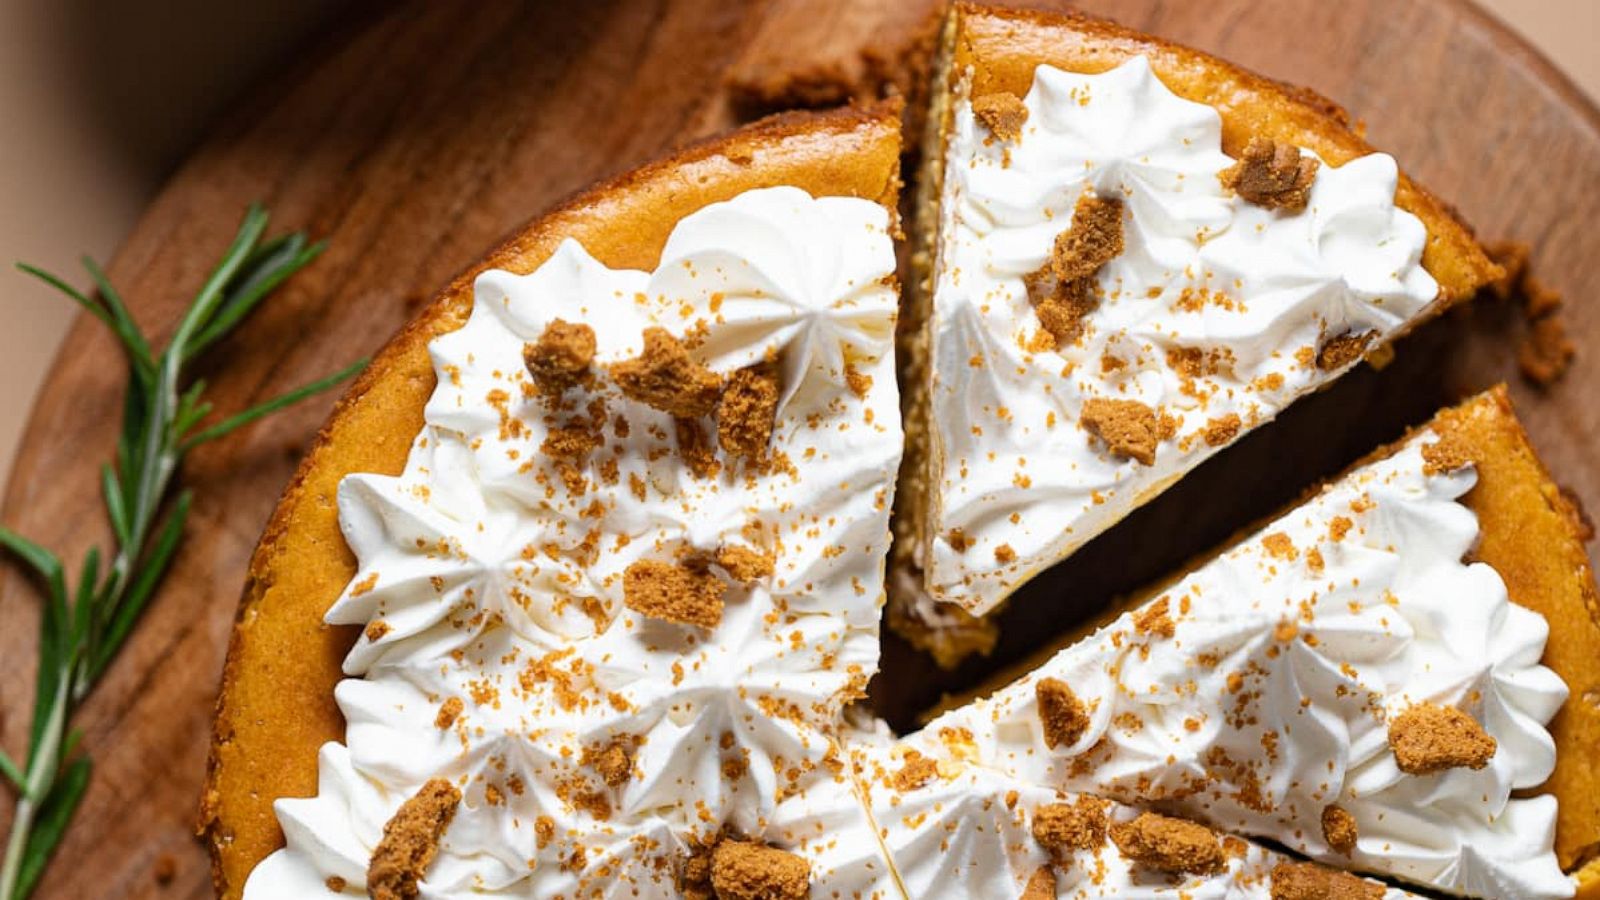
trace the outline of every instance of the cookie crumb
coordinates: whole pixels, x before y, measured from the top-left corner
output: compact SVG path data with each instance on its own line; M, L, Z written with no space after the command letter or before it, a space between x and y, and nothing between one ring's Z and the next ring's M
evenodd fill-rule
M1456 708L1430 703L1422 703L1410 707L1391 721L1388 730L1388 740L1400 770L1411 775L1427 775L1453 768L1463 767L1478 770L1485 768L1496 752L1497 744L1470 715Z
M436 855L440 838L454 816L462 793L444 778L434 778L427 782L410 798L405 801L384 827L383 835L371 858L367 873L368 895L375 900L411 900L419 895L418 883Z
M1053 900L1057 897L1055 872L1051 866L1045 865L1035 870L1027 882L1020 900Z
M1031 831L1036 842L1059 860L1077 850L1095 850L1105 843L1108 825L1107 806L1105 801L1089 796L1080 796L1074 804L1056 803L1039 807L1034 814Z
M584 472L589 455L603 443L602 437L597 430L587 425L551 428L540 447L540 453L554 461L557 473L570 493L581 494L587 491L588 483Z
M718 441L722 449L731 455L759 464L766 458L768 446L774 427L780 391L777 375L770 366L756 366L735 371L728 380L717 407Z
M1269 209L1279 209L1295 213L1303 211L1307 204L1312 183L1320 164L1316 158L1303 155L1298 147L1288 143L1279 143L1263 137L1252 137L1235 164L1218 174L1222 184L1248 202Z
M1011 93L997 92L974 97L971 103L974 115L997 139L1015 142L1021 135L1021 130L1029 116L1029 111L1021 99Z
M435 727L441 730L445 730L452 727L464 709L464 702L458 697L449 697L441 704L434 721Z
M1360 878L1349 873L1306 862L1283 862L1275 866L1271 873L1270 900L1381 900L1386 893L1382 884Z
M684 344L663 328L651 327L643 331L644 347L639 357L612 365L612 373L619 387L627 397L678 418L691 418L709 414L716 406L722 390L722 378L692 358Z
M909 751L906 755L901 769L892 776L891 785L900 792L907 792L918 789L928 783L937 773L938 768L935 760L924 756L916 751Z
M345 879L339 876L335 875L327 878L324 883L328 890L334 893L343 893L347 886L347 883Z
M677 418L673 420L679 455L694 476L703 479L714 478L721 470L721 463L717 460L715 449L700 422L693 418Z
M1141 865L1161 871L1178 874L1213 874L1221 871L1226 863L1223 848L1216 833L1206 826L1191 821L1145 812L1130 821L1111 825L1109 831L1111 839L1126 857Z
M1074 344L1084 333L1084 320L1099 306L1092 279L1080 279L1062 282L1036 272L1024 277L1024 283L1041 325L1050 338L1043 349L1060 349Z
M536 342L523 345L523 359L529 373L542 392L548 395L559 395L569 388L582 382L588 374L596 353L596 335L588 324L572 324L558 318L549 324Z
M375 619L370 622L364 630L364 635L369 642L375 642L381 639L391 631L391 626L386 622L380 619Z
M672 622L714 629L722 617L724 585L717 577L706 571L678 564L642 559L629 565L624 573L624 606L646 616Z
M1092 435L1100 440L1116 456L1133 459L1146 466L1153 465L1159 441L1159 422L1155 411L1139 401L1093 398L1084 402L1079 422Z
M1321 816L1321 824L1324 837L1329 846L1337 852L1349 856L1356 846L1359 836L1356 820L1349 812L1337 805L1329 805L1323 809Z
M1043 678L1036 685L1036 701L1047 748L1054 749L1061 746L1069 746L1078 741L1087 730L1090 724L1088 710L1066 682L1053 678Z
M618 787L630 780L633 774L633 744L629 739L618 737L602 745L585 747L581 763L591 767L601 775L603 781L610 787Z
M1046 266L1059 281L1070 281L1092 276L1124 250L1123 219L1123 203L1119 200L1086 194L1079 197L1075 204L1069 228L1056 237Z
M744 841L724 840L718 844L712 854L710 880L718 900L804 900L809 894L810 863L804 857L774 848Z
M1453 429L1441 431L1435 431L1440 440L1421 445L1420 451L1424 461L1423 470L1424 475L1445 474L1459 470L1473 464L1470 452L1465 443Z
M1133 620L1135 631L1141 635L1171 638L1175 633L1175 623L1170 614L1170 602L1167 597L1163 597L1134 613Z
M1229 413L1221 417L1209 419L1203 432L1203 437L1207 445L1211 447L1219 447L1231 442L1239 433L1242 427L1242 419L1235 413Z
M1002 565L1008 565L1014 562L1017 557L1016 550L1008 543L1002 543L995 548L994 555L996 562Z
M716 562L736 581L748 583L772 575L775 570L775 556L770 552L763 553L740 545L728 544L723 546L717 551Z
M1357 360L1363 355L1370 340L1376 335L1375 331L1369 330L1359 333L1347 332L1328 339L1317 352L1316 365L1319 370L1326 371L1337 370Z

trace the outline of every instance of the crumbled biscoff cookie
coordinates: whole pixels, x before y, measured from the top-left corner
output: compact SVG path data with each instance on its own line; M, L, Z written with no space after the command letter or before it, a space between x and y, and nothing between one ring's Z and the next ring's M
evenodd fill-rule
M715 449L700 422L693 418L676 418L673 422L679 455L694 476L704 479L714 478L721 470L721 463L717 460Z
M1023 101L1013 94L1002 92L997 92L974 97L971 102L974 115L997 138L1003 141L1015 141L1020 137L1022 127L1028 119L1029 112Z
M596 353L596 335L588 324L573 324L557 318L547 326L537 342L523 345L523 360L536 385L547 395L556 395L581 382L588 374Z
M1381 883L1365 880L1349 873L1306 862L1284 862L1275 866L1271 874L1270 894L1271 900L1381 900L1385 895L1385 890Z
M1223 416L1209 419L1202 433L1203 438L1208 446L1213 447L1223 446L1233 440L1239 433L1242 428L1242 419L1235 413L1229 413Z
M380 619L370 621L364 630L364 635L369 642L375 642L381 639L391 631L391 627L387 622Z
M582 764L589 766L601 775L602 780L610 787L617 787L627 782L633 775L633 741L619 737L600 745L585 747L582 758Z
M1020 900L1053 900L1057 897L1055 872L1051 866L1046 865L1036 869L1027 882Z
M716 576L701 569L662 561L642 560L629 565L624 573L624 606L648 617L684 624L713 628L719 625L723 610L724 585Z
M764 461L774 427L780 391L777 373L769 366L757 366L735 371L728 380L717 408L718 442L722 449L731 455L744 458L753 463Z
M1165 872L1181 874L1213 874L1222 870L1225 864L1225 856L1221 842L1216 833L1200 823L1146 812L1129 821L1111 825L1109 831L1112 842L1130 859L1139 864Z
M1144 465L1153 465L1160 439L1160 424L1155 411L1145 404L1131 400L1093 398L1084 402L1079 422L1093 437L1097 438L1116 456L1131 458Z
M1108 825L1107 802L1094 797L1082 796L1074 804L1058 803L1041 806L1035 811L1031 827L1032 835L1037 843L1059 859L1077 850L1094 850L1105 843Z
M1329 805L1321 812L1321 824L1324 837L1329 846L1338 852L1348 856L1356 847L1359 836L1356 820L1349 812L1337 805Z
M1046 266L1057 279L1065 281L1091 277L1124 250L1123 220L1123 203L1115 198L1103 198L1086 194L1076 200L1069 228L1056 237Z
M644 347L639 357L612 365L611 371L619 387L627 397L679 418L691 418L709 414L716 406L722 390L722 378L692 358L684 344L663 328L651 327L643 331Z
M1328 371L1339 369L1361 357L1371 339L1375 336L1376 332L1370 330L1358 333L1349 332L1329 338L1317 352L1316 365L1319 370Z
M1439 440L1421 445L1420 451L1424 461L1423 472L1427 475L1444 474L1462 469L1473 463L1470 451L1465 443L1453 429L1448 429L1437 433Z
M1074 344L1084 333L1084 321L1098 306L1099 301L1094 291L1094 282L1092 278L1059 281L1041 271L1024 276L1024 283L1041 325L1054 341L1052 349L1061 349Z
M1400 771L1413 775L1425 775L1460 767L1479 770L1487 766L1497 750L1497 742L1485 732L1480 724L1468 714L1456 708L1430 703L1420 703L1409 708L1389 722L1388 739Z
M734 580L747 583L772 575L775 570L775 555L770 552L763 553L741 545L728 544L722 546L717 552L716 561Z
M540 452L554 461L563 483L571 493L580 494L586 491L588 486L584 471L589 455L603 443L603 437L598 431L586 424L551 428L541 445Z
M449 697L442 703L436 715L434 724L436 728L443 730L451 728L463 711L465 703L458 697Z
M937 775L938 769L936 761L915 751L910 751L905 755L903 767L891 777L891 786L902 792L912 791L925 785Z
M328 890L333 893L343 893L348 885L344 878L335 875L327 878L324 883Z
M440 838L454 816L462 793L444 778L434 778L423 785L416 794L404 802L384 827L383 836L372 854L367 873L368 895L375 900L412 900L419 895L418 883L436 855Z
M1046 745L1051 749L1075 743L1086 731L1090 723L1088 709L1066 682L1053 678L1042 678L1036 685L1036 700Z
M1169 598L1164 597L1135 612L1132 617L1135 630L1139 635L1169 638L1175 636L1175 623L1170 614L1170 603Z
M810 863L805 857L759 844L734 840L723 840L713 850L710 880L718 900L804 900L809 894Z
M1299 148L1287 143L1278 143L1266 138L1252 137L1235 164L1218 174L1223 185L1247 201L1265 208L1297 212L1304 210L1315 175L1320 165L1317 159L1303 155Z

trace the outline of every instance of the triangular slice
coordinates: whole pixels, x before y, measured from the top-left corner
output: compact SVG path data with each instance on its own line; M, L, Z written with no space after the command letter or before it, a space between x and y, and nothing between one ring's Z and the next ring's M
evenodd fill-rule
M927 752L960 756L1021 779L1134 803L1152 803L1236 833L1267 837L1329 865L1391 876L1452 893L1483 897L1560 897L1573 890L1562 870L1582 863L1600 836L1591 792L1593 710L1579 686L1592 683L1600 636L1589 608L1595 589L1570 513L1534 458L1500 390L1457 407L1199 567L991 697L946 712L910 741Z
M1498 271L1462 224L1355 134L1343 112L1314 95L1250 74L1219 60L1090 18L957 5L946 23L918 206L923 252L909 318L908 432L913 438L901 491L896 616L920 643L950 661L993 640L970 620L1180 479L1203 460L1474 290Z

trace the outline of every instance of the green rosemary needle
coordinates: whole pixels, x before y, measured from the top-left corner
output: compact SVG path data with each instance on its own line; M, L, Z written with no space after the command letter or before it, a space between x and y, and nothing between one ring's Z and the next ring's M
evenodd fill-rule
M25 564L40 581L43 591L36 690L26 754L19 763L0 749L0 779L10 783L16 794L15 812L0 864L0 900L21 900L30 894L65 831L88 784L91 763L70 726L73 714L115 657L167 571L182 538L192 496L185 490L169 501L174 475L187 451L300 400L326 390L361 370L365 361L204 428L198 426L211 414L203 380L185 384L185 366L233 329L281 283L315 259L325 247L297 233L263 241L269 214L252 204L228 250L187 309L166 347L157 356L104 272L89 258L83 262L98 292L85 295L55 275L22 263L17 267L57 289L106 325L120 341L130 369L114 462L101 466L101 489L113 538L113 552L104 560L98 546L86 552L73 586L58 555L1 526L0 545Z

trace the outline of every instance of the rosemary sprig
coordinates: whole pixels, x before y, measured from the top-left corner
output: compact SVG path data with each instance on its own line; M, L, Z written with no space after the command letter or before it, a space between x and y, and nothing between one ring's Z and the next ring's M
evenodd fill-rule
M157 355L101 268L88 258L83 262L98 292L84 295L56 275L22 263L17 267L60 291L106 325L119 340L127 358L129 374L115 461L101 466L101 488L115 548L103 567L99 547L87 551L70 590L65 566L56 554L1 526L0 544L35 573L44 588L35 701L26 755L20 765L0 749L0 777L17 792L15 811L0 868L0 900L21 900L31 893L88 786L90 758L78 748L80 734L69 727L74 712L118 653L172 561L182 537L192 495L186 490L167 503L175 472L187 452L288 405L332 387L360 370L366 361L201 429L211 410L202 379L184 387L186 365L239 324L278 285L315 259L325 247L297 232L263 242L269 215L256 204L247 211L236 237L187 310L166 347Z

